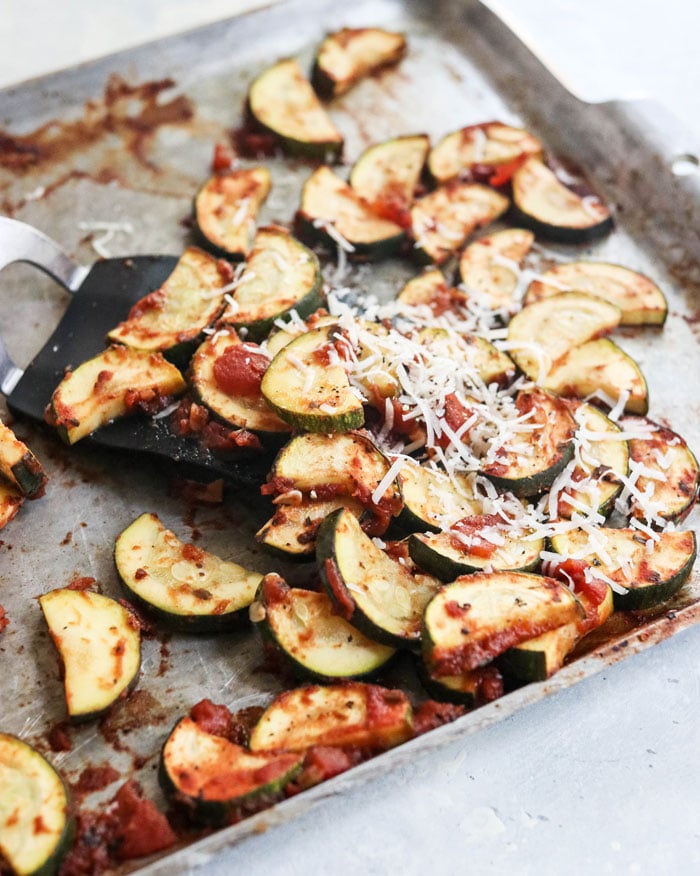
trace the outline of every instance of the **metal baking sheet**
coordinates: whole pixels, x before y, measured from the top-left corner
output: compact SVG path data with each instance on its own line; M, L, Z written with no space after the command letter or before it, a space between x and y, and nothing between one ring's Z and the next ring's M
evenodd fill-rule
M343 26L381 25L407 32L411 50L401 65L365 82L333 105L332 115L346 136L346 160L351 164L366 145L398 134L425 131L434 139L463 125L496 118L532 128L551 148L577 161L617 209L617 229L610 238L592 247L550 247L554 252L619 262L646 273L661 284L669 299L670 315L664 330L618 331L621 345L639 361L649 382L652 418L670 423L696 451L700 446L700 404L690 384L673 378L680 357L687 373L698 372L698 286L700 193L696 179L673 176L673 161L689 149L682 133L663 122L657 110L645 104L585 105L569 94L479 2L359 0L346 10L330 0L291 1L0 92L0 201L3 211L47 231L85 264L97 258L93 245L99 239L112 255L181 251L191 234L187 224L192 196L207 175L213 146L239 124L247 85L256 73L280 57L294 54L308 69L315 46L325 32ZM17 422L17 430L45 462L51 479L46 497L26 505L0 536L0 599L11 621L0 640L2 714L0 727L45 747L46 732L65 716L56 656L36 601L37 595L86 575L96 579L106 594L121 596L111 556L116 535L141 512L154 511L184 539L261 571L285 570L257 550L251 535L267 512L262 501L230 494L221 507L194 506L170 489L170 475L139 459L83 447L67 450L39 427ZM267 703L280 688L276 678L258 670L263 657L255 634L244 630L228 636L200 637L161 634L144 642L142 675L137 691L101 722L72 729L73 749L50 757L70 781L88 764L110 763L138 779L162 807L154 772L160 747L174 721L205 695L234 709ZM185 870L253 833L294 816L327 797L496 721L700 620L700 576L695 569L690 583L658 615L639 624L619 615L588 650L549 681L528 686L320 786L153 862L136 861L124 867L154 874ZM0 327L14 360L24 366L50 334L68 299L53 283L26 266L11 266L0 275ZM274 184L262 221L289 221L297 205L301 183L311 171L306 163L269 159ZM413 271L399 262L358 269L355 281L382 295L392 294ZM386 683L412 683L409 663L394 668ZM114 793L114 786L83 801L88 808ZM291 580L303 581L304 567L291 570ZM697 510L687 524L697 527Z

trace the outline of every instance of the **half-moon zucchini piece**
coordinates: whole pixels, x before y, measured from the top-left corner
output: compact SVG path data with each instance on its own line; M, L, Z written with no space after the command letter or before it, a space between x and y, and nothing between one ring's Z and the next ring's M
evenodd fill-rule
M234 259L244 258L251 248L259 210L271 190L271 175L264 166L233 170L212 177L202 186L195 197L194 208L196 226L206 243L219 254Z
M462 375L462 379L474 386L497 384L502 387L507 385L512 379L516 372L515 364L507 354L499 350L488 339L472 334L459 334L450 330L439 328L425 328L416 335L416 340L427 348L432 355L451 358Z
M601 262L575 261L564 264L557 264L532 281L526 292L524 303L529 304L542 298L554 296L564 291L579 291L594 295L618 306L621 311L620 325L664 325L668 308L666 299L659 286L643 274L619 265Z
M516 223L531 229L536 233L552 240L568 243L580 243L606 236L612 230L613 222L611 211L596 195L581 196L565 186L553 171L537 158L532 156L512 176L513 218Z
M463 672L459 675L436 677L429 674L421 660L417 667L420 681L432 698L440 702L450 702L463 705L470 708L490 702L502 696L504 691L502 676L495 664Z
M343 138L319 101L311 85L294 59L283 59L267 69L252 82L248 94L248 110L253 119L262 129L275 135L286 153L304 157L332 161L340 158L343 147Z
M347 508L360 519L364 511L362 504L348 496L340 496L335 499L325 500L302 499L298 504L278 504L274 514L256 534L256 539L266 550L287 560L306 562L313 560L315 555L316 535L319 527L326 516L341 507Z
M54 876L71 844L75 825L70 809L69 793L61 777L39 752L15 736L0 732L0 858L8 865L15 876Z
M439 312L452 309L454 302L465 302L466 296L458 290L449 286L440 268L427 268L420 274L410 279L402 288L397 295L397 301L410 306L421 306L426 305Z
M370 639L338 614L331 599L324 593L289 587L279 575L269 574L262 580L251 614L262 634L275 648L298 677L325 681L361 677L377 671L394 655L395 649Z
M37 498L43 494L47 479L46 475L41 464L35 455L23 442L18 439L12 430L0 421L0 479L4 478L10 484L15 486L25 498Z
M325 37L318 50L312 74L312 82L319 95L326 100L342 95L363 78L381 69L398 63L405 54L407 47L406 39L402 34L375 28L344 28Z
M450 476L438 469L408 459L399 472L397 477L403 500L403 507L396 523L406 532L441 532L463 518L482 513L482 500L475 495L472 480L464 474L456 473Z
M117 571L129 594L163 620L174 626L189 632L217 631L231 627L252 602L263 575L245 569L237 564L225 561L193 544L184 543L165 527L156 514L144 512L117 537L114 555Z
M481 238L466 247L460 258L459 265L459 278L470 296L476 296L477 300L496 311L512 314L519 308L520 303L516 298L523 260L530 250L534 241L533 232L523 229L513 228L503 230Z
M24 501L24 497L16 486L8 483L0 482L0 530L4 528L17 514Z

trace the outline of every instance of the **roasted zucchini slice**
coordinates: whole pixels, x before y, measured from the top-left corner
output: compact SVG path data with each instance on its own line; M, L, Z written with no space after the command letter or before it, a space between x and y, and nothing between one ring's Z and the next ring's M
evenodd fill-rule
M656 525L665 521L681 522L687 515L697 500L700 484L700 472L696 458L682 437L670 429L648 420L625 417L621 422L623 429L629 428L634 431L642 430L648 432L648 437L630 439L630 455L634 466L641 470L636 481L636 491L631 501L631 516L641 520L648 520Z
M419 332L415 339L430 350L431 355L451 358L462 375L464 380L474 386L496 384L504 387L512 380L516 370L515 365L508 355L499 350L490 342L484 338L471 334L461 334L441 328L426 328Z
M556 535L552 540L552 549L565 557L583 560L590 565L590 574L612 584L614 589L613 598L616 610L641 610L653 607L670 599L687 581L696 558L697 546L695 533L691 531L667 531L656 534L653 539L636 529L601 528L596 531L594 540L585 530L577 529Z
M497 667L493 664L461 673L461 675L437 677L430 675L421 660L417 667L419 676L422 684L431 697L440 702L451 702L471 708L493 701L503 695L504 691L503 679Z
M188 247L180 258L175 268L163 285L140 300L131 308L128 319L109 332L106 338L113 343L119 343L138 350L166 352L172 357L178 356L184 345L190 344L200 337L203 330L215 320L224 306L225 287L230 282L231 272L229 265L221 262L211 255L196 247Z
M486 186L474 183L453 182L443 186L415 201L411 210L411 231L414 241L414 248L421 259L440 265L458 251L472 232L479 227L487 225L503 214L509 206L509 201L505 196Z
M251 734L250 747L252 751L280 750L303 751L312 746L317 745L385 750L405 742L414 735L412 707L403 692L359 682L349 682L330 686L309 685L280 694L265 711Z
M321 579L337 610L349 621L375 640L394 646L416 646L420 639L421 620L425 606L440 586L440 582L429 576L413 576L407 568L379 548L362 530L355 516L344 509L338 509L325 519L318 531L316 547Z
M340 246L352 259L376 260L395 255L401 247L405 238L404 228L396 223L380 216L346 183L327 166L321 166L309 177L303 188L300 208L297 212L295 222L301 236L312 243L320 242L333 247Z
M528 131L497 122L489 122L466 127L447 135L431 150L428 161L429 172L439 185L460 176L470 177L478 170L483 178L485 171L488 178L500 167L522 160L524 156L542 154L542 143Z
M296 676L324 681L365 676L379 670L395 654L394 649L369 639L336 612L333 602L326 594L288 586L279 575L269 574L263 579L250 614L265 638L272 642L277 652L281 654Z
M441 589L426 607L424 618L423 655L428 671L437 678L458 675L486 664L509 648L549 630L582 617L582 608L569 589L554 578L519 572L480 572L461 577Z
M375 213L404 227L410 225L410 208L419 185L421 174L429 148L429 138L425 135L408 135L373 145L364 151L353 167L348 183L357 194L367 202Z
M130 595L169 624L190 632L207 632L229 628L252 602L263 575L248 570L235 563L225 561L193 544L184 543L165 527L156 514L144 512L117 537L114 555L117 572Z
M312 74L312 82L316 90L321 97L328 99L342 95L363 78L381 69L398 63L405 54L407 47L404 35L377 28L343 28L338 31L328 35L322 42L318 50Z
M567 291L579 291L594 295L618 306L621 311L620 325L664 325L668 308L666 299L659 286L643 274L619 265L600 262L576 261L568 263L555 265L533 281L528 288L524 300L526 304Z
M244 258L251 249L258 213L271 189L271 179L269 171L263 167L237 169L212 177L200 189L195 198L194 211L197 229L208 245L221 255L234 259Z
M302 768L304 753L253 753L223 737L208 732L187 715L179 721L166 740L161 754L159 778L165 794L186 807L193 820L204 825L221 825L227 822L235 812L246 806L282 791Z
M162 355L119 345L113 345L66 375L53 393L46 415L47 423L56 427L61 438L72 445L98 428L118 418L138 412L144 404L152 412L166 406L172 398L185 392L186 384L179 370L164 359Z
M248 110L254 121L264 130L276 136L285 152L304 157L330 161L339 159L343 149L343 138L320 103L311 85L294 59L283 59L266 70L252 82L248 95Z
M0 859L10 867L10 872L16 876L54 876L71 844L75 825L71 814L68 790L57 772L39 752L15 736L0 732L0 855Z
M261 392L269 407L283 420L296 429L325 433L348 431L364 424L364 412L361 398L351 386L343 361L345 340L335 326L316 328L300 336L281 349L273 359L262 380Z
M347 496L323 501L319 500L303 499L297 504L278 504L273 516L256 534L256 539L266 550L287 560L303 562L313 560L315 555L316 535L319 527L326 516L341 507L347 508L360 519L363 515L364 507L357 501Z
M115 600L89 590L56 589L39 597L39 602L53 640L64 666L64 686L68 716L75 721L83 721L101 715L118 699L126 694L138 681L141 657L139 624L127 609Z
M221 317L222 323L245 328L247 332L246 339L259 340L266 337L276 320L285 318L293 309L302 320L324 304L323 283L319 262L315 254L292 236L285 228L270 226L259 230L243 271Z
M459 265L459 279L469 294L492 309L509 315L515 312L520 306L517 293L523 260L530 250L534 241L534 235L528 230L513 228L503 230L481 238L466 247L460 258Z
M24 501L24 498L18 488L11 484L0 482L0 530L4 528L17 514Z
M482 509L482 500L475 495L471 479L467 476L459 473L449 476L439 469L407 460L399 472L397 476L403 500L403 507L396 523L406 532L440 532L465 517L480 514Z
M554 297L535 302L525 307L513 317L508 326L508 350L511 357L527 376L535 380L544 380L553 366L573 348L611 332L619 325L621 313L617 306L589 294L576 292L565 292Z
M18 439L12 430L0 421L0 479L4 478L11 485L15 486L24 497L32 499L43 495L47 478L41 464L34 454L23 442Z
M241 341L234 330L221 329L211 336L198 348L191 362L191 386L198 400L210 410L216 417L235 428L251 430L269 442L278 441L290 432L290 427L269 408L260 391L260 383L270 361L266 354L255 344Z
M451 310L455 301L466 301L466 296L448 285L442 271L438 268L426 268L422 273L411 279L402 287L397 296L397 301L410 306L430 306L433 310L437 309L441 312Z
M558 395L582 399L594 396L617 399L625 393L626 397L624 409L629 414L645 414L648 409L648 390L646 381L637 363L609 338L600 338L579 345L571 349L554 364L541 382L543 387Z
M512 176L512 212L514 221L549 239L566 243L577 243L590 241L608 235L614 226L612 216L607 206L595 195L581 196L565 186L553 171L537 158L532 156Z

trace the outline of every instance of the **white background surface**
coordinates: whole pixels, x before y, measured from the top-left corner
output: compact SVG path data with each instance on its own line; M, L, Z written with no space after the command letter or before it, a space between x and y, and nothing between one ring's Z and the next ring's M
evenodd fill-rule
M200 871L221 876L228 873L267 874L439 874L700 874L700 629L693 629L529 709L491 729L446 748L338 800L330 800L304 818L249 841ZM697 53L700 13L698 4L676 0L589 0L584 4L557 0L509 0L500 4L515 14L561 75L589 100L655 92L700 136L700 64ZM256 4L253 0L119 0L109 3L93 0L3 0L0 21L0 86L221 18Z

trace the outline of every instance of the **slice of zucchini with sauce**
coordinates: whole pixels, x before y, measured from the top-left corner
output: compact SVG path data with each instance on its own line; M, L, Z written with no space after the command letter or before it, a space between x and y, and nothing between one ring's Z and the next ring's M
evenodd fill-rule
M128 610L114 599L88 590L81 591L66 588L53 590L39 597L39 602L51 635L64 667L64 686L67 709L70 719L77 722L97 717L109 709L117 699L126 695L138 680L141 658L140 633L138 622Z
M75 822L71 812L70 796L65 783L53 766L36 750L16 736L0 732L0 846L0 862L7 863L13 876L54 876L71 845L75 827Z
M475 334L459 333L441 328L425 328L418 333L416 340L427 348L431 354L452 359L465 381L477 386L481 384L488 386L494 384L503 387L510 383L515 374L516 368L512 359L505 353L499 350L488 340Z
M289 751L303 751L315 745L385 750L405 742L414 736L412 707L404 692L360 682L348 682L329 686L310 685L281 693L266 709L251 734L250 747L252 751L284 750Z
M440 265L457 252L475 229L489 224L503 214L509 207L508 198L493 189L477 183L451 182L414 201L410 213L412 234L415 252L420 259Z
M231 266L195 246L190 246L183 253L173 271L161 287L148 294L132 307L126 320L107 333L108 342L121 344L139 350L168 353L168 357L175 358L194 343L223 310L225 289L231 278Z
M403 500L403 507L396 522L404 532L440 532L465 517L481 513L482 501L475 493L472 480L466 475L459 473L450 475L434 467L407 460L399 472L397 477Z
M268 574L263 578L249 615L265 639L270 643L297 677L326 681L366 676L382 668L394 655L395 649L369 638L338 614L333 603L327 594L288 586L281 577L275 574Z
M600 572L602 578L615 584L613 599L616 610L642 610L654 607L672 598L688 579L697 555L696 534L691 531L670 530L656 534L654 539L634 528L621 529L599 528L594 541L582 528L555 535L552 539L552 549L563 556L582 560L589 564L592 577Z
M515 405L521 418L530 415L525 422L526 431L517 432L498 450L494 459L483 461L480 472L490 480L499 491L508 491L519 497L535 496L548 488L573 457L574 451L573 439L576 429L576 423L568 407L564 401L542 390L520 390L516 397Z
M649 404L647 383L637 363L610 338L598 338L573 347L552 366L541 382L542 386L555 394L573 398L583 399L602 394L604 398L618 399L624 392L627 397L624 407L626 413L643 415L647 412Z
M351 28L345 27L326 36L320 45L316 56L312 73L312 83L317 92L323 99L330 99L344 94L360 80L384 68L397 64L406 53L407 43L403 34L376 28Z
M534 234L526 229L512 228L493 233L469 244L462 253L459 263L459 281L467 290L469 295L476 295L478 301L482 302L492 309L507 314L512 314L521 306L516 297L523 261L529 252L534 242Z
M205 241L218 254L235 260L245 258L252 245L259 210L269 194L272 185L269 171L263 167L235 169L212 177L199 189L194 201L194 213L197 230Z
M602 262L576 261L568 263L555 265L530 283L523 302L528 304L546 297L551 297L565 291L579 291L594 295L618 306L621 311L620 325L650 325L661 326L665 321L668 308L666 298L657 284L643 274L620 265Z
M582 608L569 589L553 578L521 572L478 572L460 578L442 588L426 607L423 625L423 655L428 671L437 678L458 675L485 665L512 646L582 617Z
M261 129L274 135L285 152L303 157L328 161L339 160L343 149L343 138L328 115L295 59L283 59L270 67L254 79L249 88L247 106L250 116Z
M11 484L0 481L0 531L13 520L17 514L24 501L24 497L18 488Z
M293 310L302 320L324 304L323 283L319 262L315 254L290 234L288 230L278 226L269 226L258 230L244 269L221 317L219 322L247 330L246 339L259 340L267 336L276 321L286 318Z
M515 223L531 229L537 234L552 240L564 243L583 243L603 237L611 232L613 225L612 215L607 206L595 195L580 195L568 188L539 158L530 157L514 173L512 179L512 193L513 203L511 212Z
M282 752L278 753L252 752L224 737L207 732L187 715L179 721L169 735L161 752L159 775L160 783L167 797L184 806L194 822L205 825L223 825L236 813L248 806L283 791L302 768L304 753Z
M357 519L345 509L338 509L325 519L318 531L316 549L321 579L338 612L373 639L397 647L415 647L420 641L421 620L425 606L440 586L437 580L429 576L413 576L406 566L383 551L363 532Z
M377 260L396 255L402 246L405 238L404 227L375 213L367 202L327 166L321 166L309 177L303 187L300 207L295 218L295 224L302 238L312 243L323 243L335 249L339 245L351 259Z
M135 349L120 345L113 345L72 371L68 371L54 392L45 415L48 423L57 428L60 437L69 444L74 444L98 428L118 418L139 412L141 405L145 404L150 412L166 406L172 398L181 395L187 386L179 370L159 353Z
M20 440L16 436L10 428L0 421L0 478L4 478L10 484L16 487L23 496L31 499L40 497L44 493L47 477L40 462L31 450Z
M553 366L573 348L611 332L620 324L621 310L616 306L588 293L568 292L530 304L517 313L511 320L508 327L508 351L510 356L527 376L536 381L544 380Z
M418 188L422 171L429 148L429 137L419 134L399 137L371 146L363 152L352 168L349 179L350 186L366 202L377 215L403 226L410 224L410 208Z
M441 311L452 309L453 300L466 302L466 296L448 285L444 275L438 267L427 268L420 274L410 279L402 288L397 295L397 301L410 306L429 306L433 309L437 308Z
M423 662L421 660L416 667L421 683L431 697L440 702L448 702L463 705L470 709L488 703L502 696L504 692L503 679L499 670L494 664L463 672L459 675L436 677L428 673Z
M271 410L260 392L260 382L270 360L260 347L251 343L241 341L236 332L225 328L217 331L199 347L192 359L190 369L190 383L197 400L223 422L237 429L245 429L256 433L265 444L278 444L290 433L290 427Z
M144 513L123 530L116 540L114 555L117 571L130 596L150 610L161 620L186 632L211 632L231 628L252 602L263 575L246 569L235 563L225 561L193 544L184 543L152 513Z
M431 150L428 160L428 167L431 175L439 185L458 177L473 175L474 171L480 171L480 175L490 176L500 167L513 163L529 155L540 155L542 151L542 143L528 131L498 122L488 122L465 127L446 135Z
M364 425L364 413L362 400L351 386L341 355L345 355L345 341L336 326L325 326L306 333L296 338L278 352L264 374L261 385L261 392L269 407L283 420L296 429L325 433L349 431Z

